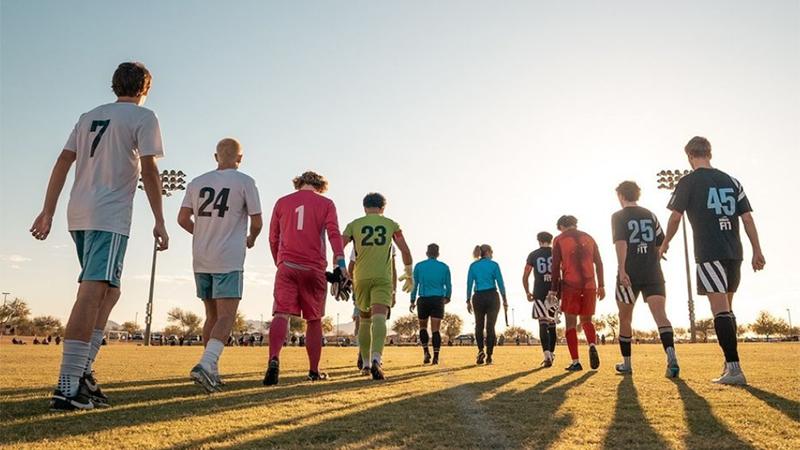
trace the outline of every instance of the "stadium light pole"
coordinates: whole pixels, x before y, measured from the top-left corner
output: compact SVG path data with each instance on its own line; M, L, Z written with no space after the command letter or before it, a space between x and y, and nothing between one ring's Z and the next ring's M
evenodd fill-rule
M682 215L682 223L684 247L685 265L687 284L688 305L690 326L690 339L691 343L697 343L697 332L695 322L695 311L692 290L691 273L690 268L685 215ZM679 180L684 176L688 175L691 171L687 170L681 171L677 170L662 170L656 175L658 184L658 189L665 189L674 192Z
M787 308L786 310L788 315L789 326L789 330L790 334L793 334L793 329L792 325L790 309Z
M11 294L8 292L2 292L3 298L4 296L3 303L3 307L5 307L7 302L7 296Z
M158 240L154 239L154 243L152 261L148 301L146 307L144 344L149 347L150 343L152 317L154 286L158 244ZM172 196L172 192L185 190L185 179L186 175L182 171L168 170L163 170L161 174L162 196L167 197ZM143 184L139 184L138 189L144 190ZM142 177L138 181L143 182Z

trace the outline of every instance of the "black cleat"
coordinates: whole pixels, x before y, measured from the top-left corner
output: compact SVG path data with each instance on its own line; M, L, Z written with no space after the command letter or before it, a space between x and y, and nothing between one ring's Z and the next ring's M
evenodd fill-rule
M493 359L491 355L488 355L486 361L486 365L493 365Z
M580 362L577 362L572 364L564 369L567 371L582 371L583 369L582 364L581 366Z
M439 365L439 359L438 355L433 356L432 365Z
M600 364L599 356L597 351L596 346L590 346L589 349L590 365L591 369L595 370L599 368Z
M104 408L110 406L108 399L103 393L92 372L91 374L85 375L80 379L80 384L83 391L97 408Z
M370 370L373 380L384 380L385 378L381 365L376 361L378 360L373 360L372 363Z
M548 368L553 366L553 361L550 359L546 359L548 358L544 359L540 365L540 367Z
M360 370L362 370L364 366L363 361L363 359L359 351L359 354L357 362L357 368Z
M324 381L329 380L329 377L327 373L323 372L317 372L309 371L308 380L313 382L316 381Z
M263 382L264 386L277 385L279 380L279 362L277 358L273 358L273 359L269 361L268 368L265 375Z
M423 364L426 365L431 363L431 355L429 352L425 352L424 355L424 359Z
M476 362L477 365L481 365L485 363L484 362L486 355L483 351L479 351Z
M49 406L50 410L72 411L77 410L90 410L94 408L94 405L90 398L86 393L85 388L80 388L76 395L71 397L67 396L57 389L53 392Z

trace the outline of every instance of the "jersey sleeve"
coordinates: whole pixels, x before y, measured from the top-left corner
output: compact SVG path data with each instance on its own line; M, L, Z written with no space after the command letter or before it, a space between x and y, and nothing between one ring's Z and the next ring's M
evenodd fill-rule
M328 237L335 259L345 258L344 252L342 235L339 230L338 218L335 205L332 201L328 201L327 206L325 222Z
M667 206L670 210L682 213L688 208L691 192L691 178L683 177L679 182Z
M656 237L655 238L655 243L656 247L660 247L663 243L664 239L664 233L659 221L657 217L654 213L651 213L652 218L655 230Z
M612 240L615 244L618 241L627 241L628 240L626 227L625 226L623 216L619 213L615 213L612 217Z
M506 297L506 293L503 279L501 270L499 264L495 263L496 281L501 294L504 299Z
M599 249L594 239L592 239L593 247L593 260L595 267L597 278L597 283L598 288L604 287L604 269L602 260L600 254Z
M445 281L444 279L445 285L445 293L444 297L449 299L450 298L452 294L452 290L451 275L449 267L445 264Z
M559 287L559 283L561 276L561 250L560 239L556 238L553 242L552 253L552 261L551 284L551 291L556 291Z
M536 262L535 261L535 252L531 252L528 256L526 260L526 263L528 266L535 267Z
M419 273L419 264L418 264L414 267L413 274L413 287L410 298L412 303L414 303L416 299L420 280Z
M473 283L474 283L476 277L474 272L473 265L470 265L468 272L467 281L467 302L471 301Z
M192 197L193 188L193 184L190 182L187 186L183 200L181 206L183 208L188 208L194 211Z
M77 152L77 140L78 126L80 122L78 122L74 127L67 140L62 150L69 150L67 151Z
M739 215L751 212L753 211L752 207L742 185L739 181L732 177L731 177L735 184L738 190L737 195L737 206L736 210Z
M158 119L155 113L150 113L141 118L136 129L136 141L139 157L146 156L164 157L163 143Z
M250 179L245 187L244 193L245 199L245 205L247 210L247 214L251 216L256 215L262 214L259 192L256 184L254 180Z
M271 217L269 233L269 243L274 262L277 264L280 238L280 199L274 206L272 215Z
M397 222L393 221L391 221L391 225L393 228L392 233L391 233L394 238L398 238L402 237L402 230L400 226Z
M353 237L353 222L350 222L345 228L345 229L342 234L343 237L352 239Z

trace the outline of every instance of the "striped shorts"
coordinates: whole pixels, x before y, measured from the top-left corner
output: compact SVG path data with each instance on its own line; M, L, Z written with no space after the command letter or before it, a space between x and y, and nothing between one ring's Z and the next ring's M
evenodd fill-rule
M697 291L699 295L705 295L711 293L735 293L740 282L742 260L714 260L716 261L697 263Z
M120 287L124 258L127 246L128 237L120 234L106 231L82 230L80 231L71 231L71 235L75 244L79 260L82 270L78 278L78 282L87 281L107 281L111 287Z
M648 297L653 296L666 296L665 283L639 285L623 286L617 280L616 291L616 300L621 303L630 304L635 304L636 301L640 293L646 303Z
M532 318L537 319L544 320L555 321L558 311L558 305L548 305L546 299L533 299L533 309Z

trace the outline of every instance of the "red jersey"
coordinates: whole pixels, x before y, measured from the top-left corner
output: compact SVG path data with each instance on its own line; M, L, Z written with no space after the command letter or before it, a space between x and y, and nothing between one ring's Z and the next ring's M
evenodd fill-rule
M326 230L335 257L344 258L343 242L339 229L336 208L333 201L313 191L307 190L300 190L281 198L275 204L270 224L269 243L276 266L286 262L324 271L327 267L326 248L324 238Z
M595 276L595 264L597 273L600 278L600 284L603 285L603 266L597 245L592 236L573 228L565 231L554 239L552 253L553 262L552 269L552 285L555 289L561 280L563 290L572 289L596 289Z

